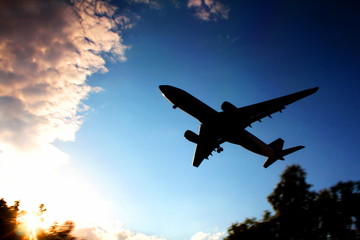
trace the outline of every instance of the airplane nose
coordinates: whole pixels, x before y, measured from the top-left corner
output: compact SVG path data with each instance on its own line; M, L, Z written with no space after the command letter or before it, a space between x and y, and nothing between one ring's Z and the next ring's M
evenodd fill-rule
M164 89L164 87L166 85L160 85L159 88L162 93Z
M168 92L167 91L169 88L169 86L167 85L160 85L159 88L162 93Z

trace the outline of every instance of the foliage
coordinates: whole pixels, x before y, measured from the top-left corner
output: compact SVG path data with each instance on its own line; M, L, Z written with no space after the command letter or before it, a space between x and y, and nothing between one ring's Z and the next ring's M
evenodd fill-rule
M38 240L73 240L77 239L70 234L74 227L74 223L70 221L66 221L63 225L58 225L56 222L53 226L52 225L48 231L44 231L40 234L37 236Z
M8 206L4 199L0 199L0 240L18 240L31 239L31 237L26 235L27 230L24 230L24 225L21 219L27 212L19 210L20 202L16 201L13 206ZM74 227L74 223L70 221L66 221L62 226L56 223L48 229L37 229L37 240L75 240L76 238L71 235L71 231L72 231ZM36 215L38 217L41 219L41 215L46 211L43 204L41 204Z
M17 218L20 213L19 212L19 203L20 202L16 201L13 206L8 207L6 202L4 199L0 199L0 239L14 240L19 239L17 232L16 233L18 223Z
M273 216L269 211L265 211L263 218L258 221L254 218L248 219L241 223L234 223L228 230L228 235L225 240L269 239L292 240L314 239L325 240L360 240L360 181L354 182L340 182L331 188L316 192L310 191L311 185L306 182L306 173L299 165L293 165L288 167L281 176L281 179L271 194L267 198L274 211Z

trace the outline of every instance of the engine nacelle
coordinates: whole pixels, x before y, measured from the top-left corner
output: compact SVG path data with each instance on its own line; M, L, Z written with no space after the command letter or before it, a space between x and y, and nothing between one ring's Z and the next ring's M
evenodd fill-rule
M199 136L195 133L189 130L188 130L184 133L184 137L189 141L197 144L199 141Z
M237 107L230 103L226 101L221 105L221 109L225 112L233 112L238 109L237 108Z

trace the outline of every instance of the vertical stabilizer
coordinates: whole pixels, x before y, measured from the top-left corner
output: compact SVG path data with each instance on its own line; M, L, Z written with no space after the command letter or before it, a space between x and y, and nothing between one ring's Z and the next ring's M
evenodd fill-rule
M273 150L275 155L279 155L281 152L283 148L284 142L284 140L280 138L277 139L269 144L267 145L270 146Z

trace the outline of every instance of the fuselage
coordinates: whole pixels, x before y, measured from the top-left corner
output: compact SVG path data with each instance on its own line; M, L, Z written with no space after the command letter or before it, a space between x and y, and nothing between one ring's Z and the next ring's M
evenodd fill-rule
M162 93L174 106L174 108L178 108L182 110L200 121L202 125L206 125L207 129L211 129L212 135L211 137L225 141L242 146L248 150L261 155L269 157L275 157L275 153L271 147L249 132L244 129L241 122L235 122L227 116L225 112L218 112L188 93L176 87L165 85L161 85L159 88Z
M204 124L206 122L210 119L214 119L218 112L199 100L188 93L178 88L166 85L161 85L159 87L164 97L170 101L173 105L174 103L173 108L179 108L200 121L200 122Z

